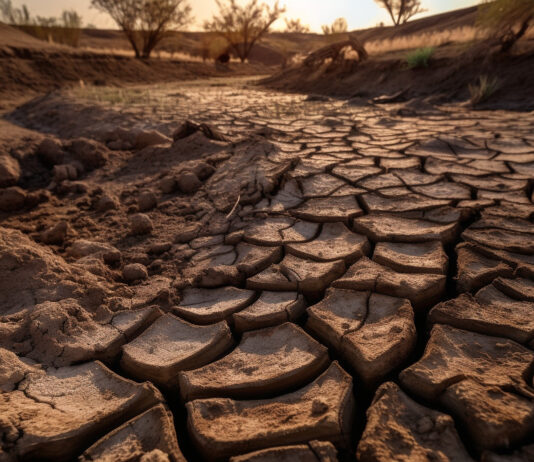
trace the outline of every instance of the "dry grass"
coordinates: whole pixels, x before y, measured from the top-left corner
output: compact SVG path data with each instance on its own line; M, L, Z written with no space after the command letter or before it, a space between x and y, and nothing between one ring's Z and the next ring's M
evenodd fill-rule
M82 47L78 49L86 53L126 57L135 57L133 50L118 48L85 47ZM197 62L201 62L204 60L199 56L194 56L186 53L178 52L172 53L165 51L156 50L153 53L151 58L164 59L169 60L169 59L182 61Z
M365 47L370 54L380 54L390 52L417 49L431 47L437 47L449 43L464 43L471 42L482 37L480 31L474 27L464 27L445 31L419 34L380 41L374 41L366 42Z
M497 92L501 86L501 82L498 78L485 75L481 75L478 80L476 84L469 85L469 91L471 96L470 101L473 106L483 103L490 99L493 95L493 94Z
M391 39L376 41L369 41L364 44L369 54L377 55L389 52L412 50L421 48L432 47L437 47L451 43L467 43L482 39L486 37L487 33L474 26L468 26L459 28L437 32L425 33ZM534 38L534 26L525 34L525 38Z

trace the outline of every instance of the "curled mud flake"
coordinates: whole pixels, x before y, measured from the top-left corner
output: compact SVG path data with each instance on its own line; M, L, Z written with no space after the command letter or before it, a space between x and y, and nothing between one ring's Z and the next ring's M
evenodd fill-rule
M239 456L231 457L229 462L271 462L282 461L287 462L291 461L296 462L337 462L337 451L335 447L332 443L325 441L311 441L307 444L288 446L283 446L256 451Z
M71 460L100 435L105 433L163 400L162 396L153 386L146 383L140 384L124 379L111 371L98 362L92 362L81 365L56 369L50 368L44 373L32 373L20 384L17 390L2 395L0 399L0 414L9 418L22 435L14 444L10 451L15 457L29 460L39 458L58 461Z
M329 289L325 298L318 304L308 308L308 319L306 328L317 335L324 343L330 346L347 361L366 385L371 387L393 370L402 366L407 359L415 346L416 336L413 311L409 301L382 295L338 289Z
M440 224L418 219L409 219L399 216L383 214L373 214L354 219L353 227L354 231L367 235L373 242L394 242L409 243L435 241L441 241L444 245L453 241L457 235L459 229L457 223Z
M438 274L416 273L401 273L363 257L357 263L353 264L342 277L333 282L332 287L361 291L374 291L385 295L409 299L416 310L421 310L429 307L436 303L444 295L446 286L446 276Z
M224 288L212 289L190 288L184 290L181 304L173 308L174 313L188 321L200 324L212 324L223 320L229 317L234 313L243 309L251 304L256 295L254 291L235 288L233 287L222 287Z
M141 380L149 380L166 388L176 384L179 371L194 368L212 361L230 348L234 344L228 325L224 322L208 326L196 326L188 323L171 314L166 314L160 318L138 337L122 347L121 367L131 375Z
M387 382L379 387L372 403L367 412L367 425L358 446L357 453L358 460L363 462L372 461L393 461L428 460L434 459L455 462L472 461L462 442L456 430L453 419L447 415L421 405L410 399L395 383Z
M178 445L172 413L164 404L155 406L136 417L128 421L99 440L83 453L78 460L82 462L96 461L117 462L125 462L134 458L140 458L159 450L162 458L174 462L187 462Z
M285 244L286 251L296 256L321 262L333 261L343 259L347 264L351 264L363 256L368 254L370 250L370 245L366 237L349 231L343 223L327 223L322 226L321 234L315 239L307 243Z
M516 442L520 441L533 431L534 419L534 390L525 381L534 362L534 353L511 340L483 335L442 325L434 325L431 336L422 359L402 372L400 376L401 383L413 393L429 401L442 404L469 429L470 436L478 447L488 449L503 449Z
M269 447L302 443L314 439L328 440L341 445L346 444L351 426L353 405L352 390L352 380L335 361L323 374L310 384L296 392L265 400L237 401L221 398L195 400L187 403L188 419L188 427L195 446L207 460L223 460L227 457ZM328 409L317 415L313 413L314 401L319 395ZM213 413L214 408L225 411Z
M264 291L256 302L239 312L233 314L234 327L238 332L242 332L281 324L287 321L294 321L304 314L306 306L303 296L293 292L276 292Z
M199 369L180 373L179 386L182 397L187 401L194 399L212 397L229 397L241 399L265 396L282 393L288 389L293 389L308 382L322 371L329 362L327 349L292 323L286 323L279 326L245 333L237 348L224 357Z

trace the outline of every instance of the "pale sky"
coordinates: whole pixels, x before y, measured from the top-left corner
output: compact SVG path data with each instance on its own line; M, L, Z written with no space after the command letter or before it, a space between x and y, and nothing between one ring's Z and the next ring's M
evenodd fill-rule
M310 25L311 29L318 32L323 24L331 24L337 17L346 17L350 30L373 27L382 21L386 24L390 24L390 19L385 10L381 8L372 0L281 0L279 4L287 6L286 18L300 18L304 24ZM48 16L59 16L64 9L75 9L82 15L85 25L92 24L102 28L113 28L114 24L107 16L99 13L90 7L91 0L13 0L13 4L17 6L24 4L28 6L33 15ZM422 0L423 7L428 10L427 15L475 5L481 0ZM204 20L209 19L216 10L215 0L188 0L192 7L196 21L189 29L194 30L199 30ZM279 22L274 28L283 28L284 22ZM269 4L274 4L276 0L262 0ZM240 0L244 3L249 0Z

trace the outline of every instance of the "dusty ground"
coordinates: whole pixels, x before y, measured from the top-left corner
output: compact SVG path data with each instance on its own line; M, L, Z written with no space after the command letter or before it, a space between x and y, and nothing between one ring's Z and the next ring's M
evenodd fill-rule
M58 91L6 113L0 128L0 390L0 460L164 461L199 460L266 461L292 460L437 461L529 462L534 456L534 225L534 117L528 113L471 111L461 106L357 105L353 102L271 92L240 81L213 80L125 89L90 87ZM209 125L181 125L186 120Z

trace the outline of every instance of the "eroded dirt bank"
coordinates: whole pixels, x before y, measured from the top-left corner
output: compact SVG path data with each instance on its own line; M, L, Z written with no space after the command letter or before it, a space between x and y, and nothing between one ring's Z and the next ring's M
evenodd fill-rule
M455 102L468 102L471 97L469 86L476 86L481 76L491 79L498 83L495 93L478 107L489 110L498 109L528 111L534 110L534 91L531 83L534 79L534 40L521 45L517 52L508 55L499 53L484 44L472 45L447 44L437 48L427 67L410 69L406 61L409 50L382 56L373 56L367 61L359 64L331 65L327 63L319 68L311 68L304 65L280 71L262 81L265 86L278 91L300 92L347 98L352 98L353 104L362 104L374 98L397 96L396 101L408 101L415 98L439 104Z
M472 112L458 106L430 107L423 112L397 105L359 107L337 100L309 101L303 96L265 91L236 82L211 81L135 89L89 88L57 92L35 100L6 115L0 126L0 460L212 461L335 460L387 461L428 460L507 462L532 460L534 423L534 225L534 117L502 111Z

